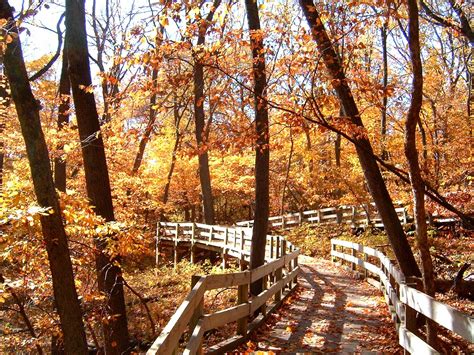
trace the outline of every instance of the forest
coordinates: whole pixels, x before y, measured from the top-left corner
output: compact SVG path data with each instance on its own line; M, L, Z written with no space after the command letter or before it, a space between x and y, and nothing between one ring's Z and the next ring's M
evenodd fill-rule
M260 270L271 260L282 258L290 264L260 279L248 279L248 288L223 288L205 293L204 308L212 311L257 300L285 277L309 272L305 264L329 259L334 238L382 249L409 283L426 295L466 315L471 342L446 335L446 330L427 316L419 315L417 333L439 353L473 352L474 310L474 167L473 163L474 69L474 12L470 0L129 0L0 0L0 353L105 354L146 353L196 284L196 276ZM247 323L267 313L263 305L233 328L202 332L200 347L228 339L231 330L243 335L239 352L257 352L259 341L247 335ZM219 230L224 248L194 250L195 232L210 227L208 245ZM294 293L283 302L280 290L273 299L285 309L305 294L304 286L296 284ZM226 255L230 232L235 249L240 234L240 258ZM323 223L323 211L335 208L334 223ZM393 346L377 350L401 354L397 338ZM290 322L286 330L297 335L298 324ZM312 347L308 350L327 352L337 349ZM285 225L285 214L299 220ZM177 240L190 237L191 248ZM355 222L359 214L365 218L363 226ZM284 259L285 250L297 260ZM187 340L186 336L180 339L181 351Z

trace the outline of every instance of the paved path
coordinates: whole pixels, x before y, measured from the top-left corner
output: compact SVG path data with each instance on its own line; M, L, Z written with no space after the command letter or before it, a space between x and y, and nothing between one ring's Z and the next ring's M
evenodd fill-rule
M303 272L299 278L299 288L295 293L278 312L270 317L266 325L254 335L252 341L247 344L247 351L263 351L280 353L355 353L365 352L382 353L401 353L401 349L398 345L397 335L381 292L364 281L355 279L350 273L326 260L316 259L302 256L300 260Z

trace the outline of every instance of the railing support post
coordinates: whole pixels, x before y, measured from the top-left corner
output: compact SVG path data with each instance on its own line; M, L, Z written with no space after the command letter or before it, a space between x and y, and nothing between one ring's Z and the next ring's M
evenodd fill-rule
M336 244L331 240L331 251L335 251L337 250L336 248ZM331 261L334 263L336 263L337 259L335 256L331 256Z
M160 222L157 222L157 228L155 240L155 264L157 268L159 265L159 256L160 238L160 232L161 234L160 227Z
M353 248L351 248L351 255L355 258L357 258L357 251ZM351 269L352 271L356 271L357 269L357 265L354 261L352 264L351 262Z
M195 223L192 223L191 230L191 250L190 261L193 265L195 262L196 256L195 235Z
M282 246L281 239L278 235L276 238L276 257L277 259L281 257L282 255ZM275 272L275 283L278 283L282 278L283 271L283 267L279 267ZM275 293L275 302L277 302L277 303L281 301L281 290L280 290Z
M248 296L249 284L243 284L238 287L238 302L239 306L241 304L248 303ZM242 336L246 336L247 334L248 322L248 316L245 316L237 321L237 334Z
M202 298L200 302L196 308L193 314L189 324L189 336L191 336L195 328L203 314L204 304L204 298ZM192 275L191 280L191 289L198 283L201 278L201 276L197 275ZM202 354L202 340L201 343L196 354Z
M367 279L368 277L368 272L366 268L364 267L366 266L363 267L364 279ZM364 262L367 262L368 260L368 256L365 252L364 254Z
M222 254L222 268L225 269L226 269L227 265L227 258L226 253L228 241L228 228L225 228L224 235L224 244Z
M176 224L175 230L175 234L173 252L173 261L174 269L176 269L178 261L178 240L179 228L179 224Z

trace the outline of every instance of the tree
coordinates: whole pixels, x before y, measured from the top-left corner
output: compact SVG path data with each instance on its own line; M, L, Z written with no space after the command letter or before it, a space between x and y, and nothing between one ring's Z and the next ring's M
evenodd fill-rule
M215 0L212 5L211 9L205 19L200 19L198 26L198 38L195 51L193 49L194 65L194 73L193 77L194 87L194 106L195 132L196 140L198 148L199 172L204 212L204 219L206 224L214 224L214 206L211 183L211 178L209 166L209 158L207 144L208 131L206 127L204 107L204 103L205 99L204 94L204 59L205 53L203 49L206 33L215 13L215 12L221 1L222 0Z
M70 91L71 91L68 73L68 61L66 48L64 48L63 53L62 64L59 85L59 90L58 94L60 102L58 109L58 118L57 122L59 131L69 122L70 98ZM58 190L65 192L66 190L66 163L65 158L57 157L54 161L54 175L55 185ZM58 148L62 149L63 145Z
M369 140L356 103L346 78L339 58L327 33L317 10L312 0L300 0L300 4L311 31L312 36L317 45L327 69L332 79L332 85L337 94L345 113L356 132L354 139L355 146L364 175L371 194L382 220L395 255L402 271L407 276L421 276L420 272L397 215L392 201L377 164L371 144Z
M269 119L267 97L267 84L265 58L265 50L263 40L263 33L261 29L257 2L252 0L245 0L247 15L248 25L250 33L250 42L253 62L252 69L254 84L253 88L254 96L255 126L257 137L255 149L255 209L250 261L250 269L256 268L264 264L265 253L266 237L268 228L269 206L269 172L270 158L269 135ZM251 294L258 295L262 290L262 280L251 284Z
M24 61L19 34L13 16L12 8L6 0L1 0L0 5L0 17L3 21L3 31L8 39L3 57L6 75L9 81L12 96L17 112L21 127L22 134L24 138L36 196L38 204L45 209L45 213L41 216L41 225L52 277L55 302L64 336L64 346L67 353L74 354L87 354L87 348L86 337L82 320L82 313L74 282L74 277L67 239L62 220L59 203L54 186L48 151L41 126L39 113L40 108L31 90Z
M435 296L435 289L433 265L430 253L430 247L428 241L426 215L424 199L424 184L421 172L416 144L416 129L417 125L420 120L420 112L422 107L423 97L423 77L419 33L418 6L416 0L408 0L409 32L408 37L408 41L412 64L413 72L413 87L410 106L405 123L405 153L408 163L410 180L412 188L417 242L421 260L424 289L425 293L433 297ZM427 339L432 346L436 343L436 333L433 322L429 322Z
M88 197L97 215L101 216L107 222L115 221L109 177L104 147L94 95L91 89L91 75L88 56L87 38L86 33L84 0L66 0L66 38L67 56L69 64L69 74L81 143ZM106 297L105 318L103 324L103 329L105 345L105 352L109 354L119 354L129 351L129 339L121 269L118 265L118 260L105 252L107 240L103 238L96 238L95 242L98 252L96 256L96 268L99 289ZM108 238L113 238L109 234Z

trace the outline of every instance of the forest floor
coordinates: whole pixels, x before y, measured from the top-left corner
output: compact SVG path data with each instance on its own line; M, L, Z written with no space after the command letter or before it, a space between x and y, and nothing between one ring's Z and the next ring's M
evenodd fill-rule
M265 326L254 334L251 341L239 349L244 352L252 352L259 351L281 353L318 353L336 352L351 353L363 351L373 351L387 353L401 353L402 350L398 344L397 334L381 292L367 283L357 279L349 272L327 260L301 256L300 261L302 272L298 280L299 286L297 290L275 314L271 315Z

